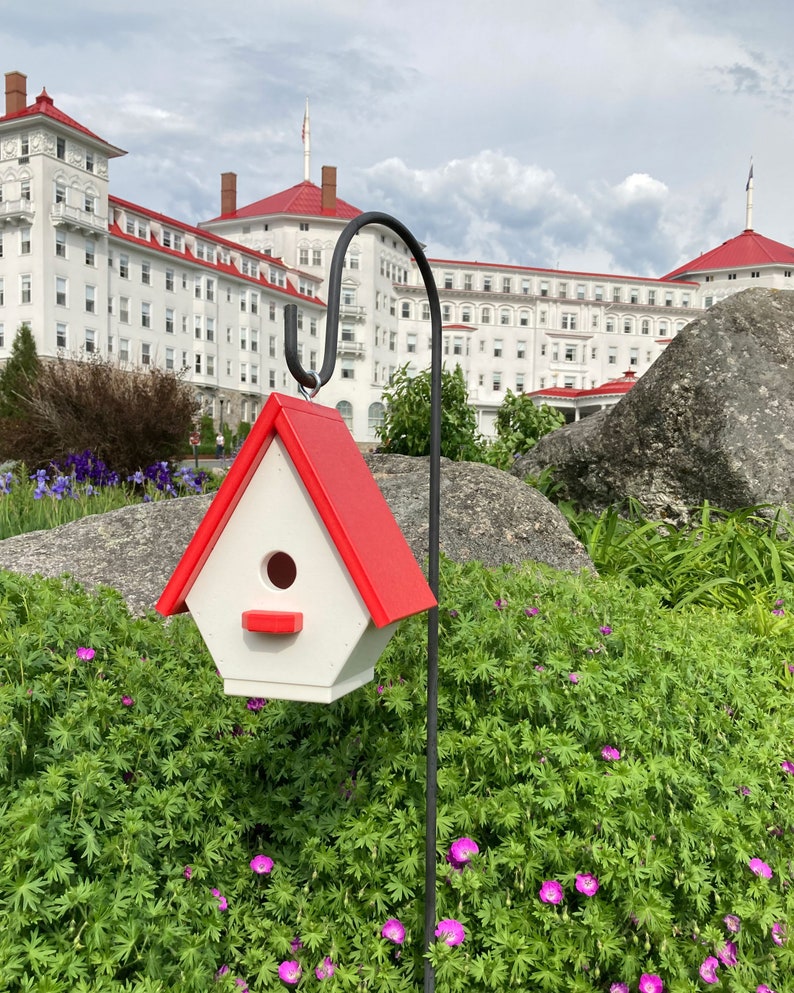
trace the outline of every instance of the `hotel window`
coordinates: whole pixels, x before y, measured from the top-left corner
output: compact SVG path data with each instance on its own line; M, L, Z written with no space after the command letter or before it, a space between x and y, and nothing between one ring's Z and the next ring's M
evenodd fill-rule
M561 314L561 325L562 329L571 330L576 330L576 314L572 312Z
M688 293L682 295L681 307L688 308L690 305L690 297Z
M207 316L206 319L206 340L212 343L215 339L215 318Z
M194 339L199 340L202 338L202 315L194 315Z
M61 306L67 306L67 300L68 282L66 278L62 277L56 277L56 305Z
M165 349L165 368L169 371L173 371L175 367L175 349L170 347Z
M94 267L96 262L95 253L95 245L92 239L86 239L84 247L85 251L84 255L85 263L88 266Z
M505 293L511 293L511 279L508 277L504 277L502 283L502 291Z
M92 194L86 193L84 196L83 208L86 213L93 214L95 211L95 204L96 198Z
M58 137L56 140L56 157L61 160L65 160L66 143L64 137Z
M547 297L549 292L549 286L547 281L541 281L540 286L540 296Z
M268 370L268 385L270 389L275 389L276 385L276 374L274 370Z
M551 360L555 362L559 360L559 344L555 342L552 343L551 356Z
M22 180L20 188L21 191L20 196L23 201L31 201L31 180Z
M423 302L422 304L421 319L426 321L430 320L430 308L429 303Z
M165 332L169 334L174 334L174 310L171 308L167 308L165 312Z
M276 306L274 302L269 302L268 307L268 316L269 320L274 321L276 320Z
M119 338L119 358L121 362L128 362L130 353L130 340L125 338Z
M493 357L501 357L503 348L503 339L495 339L493 347Z
M151 345L148 343L141 343L141 365L150 365L151 357Z
M526 341L519 340L516 344L516 355L517 359L524 359L526 355Z
M451 320L452 314L451 305L447 304L442 305L442 320L446 323Z
M250 380L252 385L258 384L259 378L259 368L258 364L252 364L250 368Z
M524 386L525 378L523 373L516 373L516 393L524 393Z
M86 328L85 331L85 353L91 353L95 352L96 346L96 333L94 329Z
M639 350L636 348L631 348L629 355L629 365L632 367L637 367L639 360Z
M211 376L215 376L215 357L211 355L206 355L206 375Z
M628 334L632 333L633 327L633 323L631 318L624 318L623 325L623 333Z
M119 321L122 323L129 323L130 319L129 314L129 298L121 296L119 299Z
M250 312L253 314L259 314L259 294L255 291L251 291L250 298ZM208 283L208 299L214 299L209 294L209 280Z
M240 327L239 332L240 339L239 346L241 350L248 350L248 329L245 327Z
M165 289L168 291L174 291L174 269L165 269Z
M453 273L444 273L444 289L453 289Z
M547 312L544 310L539 313L539 323L542 325L546 325L547 321Z
M577 358L577 346L570 344L566 344L564 354L564 361L569 362L576 362Z
M491 310L487 307L483 307L481 313L481 323L487 324L491 323Z
M648 304L651 306L655 306L656 302L656 290L648 290Z
M665 292L665 306L670 308L673 304L673 296L672 292Z
M198 352L194 357L194 369L195 373L202 374L202 355Z
M58 227L55 232L55 253L56 257L65 258L67 257L67 251L66 244L67 246L66 232Z
M355 375L354 360L350 359L342 359L341 366L341 379L354 379Z
M302 231L309 231L310 227L308 222L299 222L299 230Z
M464 274L463 279L463 289L466 291L471 291L473 287L472 276L471 274Z
M597 347L593 346L592 348L591 346L591 359L596 359L597 357Z
M415 353L417 348L417 335L413 333L409 333L407 336L407 353Z
M620 287L614 287L612 294L612 301L617 303L621 302L622 298L622 292Z
M259 352L258 344L259 346L259 331L256 329L250 329L250 350L253 352Z
M411 318L411 307L410 303L406 301L401 304L401 318Z
M638 304L639 300L638 291L635 289L631 289L630 294L630 304Z
M567 283L560 283L558 290L558 296L561 298L567 298L568 295L567 290Z
M277 356L276 347L276 336L269 336L268 351L269 357L274 358Z
M576 293L576 297L580 300L584 300L586 296L586 288L584 284L577 284Z
M25 255L31 253L31 227L22 227L20 230L20 254Z
M141 326L145 328L151 328L151 304L147 302L141 302Z
M608 364L613 365L617 365L617 349L614 347L610 347L608 350Z
M67 324L58 322L60 323L56 323L56 348L61 349L67 349Z
M463 354L463 339L459 336L455 336L453 339L453 354L459 356Z
M119 259L119 274L121 278L129 279L129 256L125 254L120 254Z
M3 250L3 236L1 232L0 233L0 258L3 258L4 251Z
M492 389L495 393L501 391L502 381L501 372L494 372L492 375Z
M483 276L483 291L490 292L492 288L492 276Z
M502 309L500 313L500 325L509 325L510 321L510 313L507 309Z
M0 277L0 306L4 305L4 279Z
M299 252L298 263L301 266L307 266L309 263L309 248L299 248Z
M57 204L65 204L67 195L66 192L66 185L61 181L56 181L55 185L54 202Z
M322 265L322 254L321 250L317 249L312 249L312 266L318 266Z
M650 325L649 320L643 319L641 323L641 335L648 335L650 331Z
M602 301L604 297L604 291L603 286L597 285L594 291L594 299L597 301Z
M85 167L87 172L93 173L94 169L94 157L92 152L86 151L85 156Z
M95 312L96 302L96 290L94 286L90 285L86 285L85 290L85 308L86 312L93 313Z
M247 312L247 291L241 291L240 296L240 312Z
M521 289L522 294L527 295L530 293L531 285L529 279L522 279L522 291Z
M665 337L668 332L668 325L667 321L660 321L658 325L657 334L658 336Z
M146 285L151 285L151 268L150 263L146 262L141 262L141 282Z
M606 321L606 325L605 329L607 333L615 333L615 325L614 318L608 317Z

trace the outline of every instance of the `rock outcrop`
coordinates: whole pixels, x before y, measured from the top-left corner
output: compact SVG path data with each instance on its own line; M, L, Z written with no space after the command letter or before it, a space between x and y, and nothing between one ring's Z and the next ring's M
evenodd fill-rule
M0 568L17 572L55 577L67 574L90 590L104 585L118 590L133 613L143 614L155 604L211 501L207 495L137 505L84 519L50 530L17 536L0 542ZM512 476L487 465L444 461L442 469L440 547L446 556L460 563L476 559L492 566L532 561L571 571L593 566L558 510L538 492ZM370 454L366 460L420 564L425 564L428 541L428 460Z
M521 477L554 466L554 478L564 484L565 495L593 512L636 497L652 514L680 519L705 501L726 511L758 504L794 505L794 292L759 289L737 293L695 319L673 340L651 368L613 409L551 432L515 464L512 471Z

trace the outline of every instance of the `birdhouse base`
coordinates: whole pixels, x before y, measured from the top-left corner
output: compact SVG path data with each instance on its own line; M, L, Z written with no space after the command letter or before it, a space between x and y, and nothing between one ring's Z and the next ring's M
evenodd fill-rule
M374 668L370 668L332 686L308 685L304 683L264 682L256 680L224 679L224 693L228 695L322 703L330 703L341 697L366 684L374 679Z

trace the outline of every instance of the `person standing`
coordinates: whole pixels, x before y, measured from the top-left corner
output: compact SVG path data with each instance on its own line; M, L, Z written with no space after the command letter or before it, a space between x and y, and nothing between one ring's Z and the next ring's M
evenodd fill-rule
M216 437L216 451L215 455L216 459L224 463L225 465L225 438L223 433L219 431Z

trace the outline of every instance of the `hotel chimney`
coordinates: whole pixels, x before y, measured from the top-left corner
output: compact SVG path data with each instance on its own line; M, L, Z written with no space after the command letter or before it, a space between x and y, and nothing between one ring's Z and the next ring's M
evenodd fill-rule
M336 167L330 166L322 166L322 191L321 206L323 213L328 213L335 214L337 206L336 186L337 180L337 171Z
M6 115L16 113L25 109L27 104L26 85L27 76L21 72L15 71L5 73L6 85Z
M226 172L221 174L221 215L234 214L237 209L237 174L233 172Z

